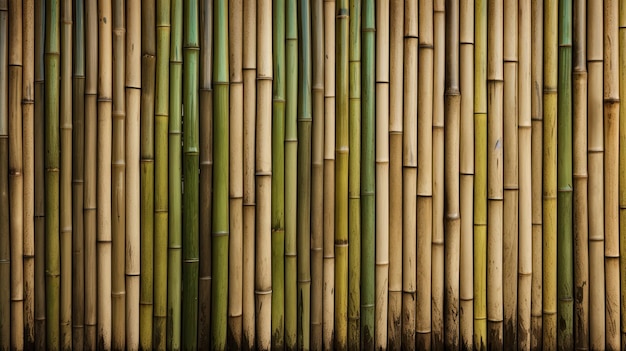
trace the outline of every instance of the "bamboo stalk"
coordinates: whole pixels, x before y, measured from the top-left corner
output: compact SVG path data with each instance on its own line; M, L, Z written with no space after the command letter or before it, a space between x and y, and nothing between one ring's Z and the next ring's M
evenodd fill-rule
M8 0L0 1L0 68L0 89L1 93L0 98L0 197L3 204L9 203L9 136L8 81ZM10 227L10 215L9 206L1 206L0 211L0 310L0 348L6 350L10 350L11 328L11 283L10 278L11 274L10 239L11 234Z
M487 346L487 279L486 275L487 271L487 0L475 0L475 41L474 64L474 131L475 135L474 144L474 168L475 172L474 183L474 214L473 218L474 228L474 286L473 290L474 296L473 312L474 316L473 348L479 350L486 350Z
M390 16L396 20L390 22L390 54L389 117L389 233L390 245L389 249L392 254L389 261L389 288L388 295L389 299L387 329L388 337L388 348L392 350L400 350L402 346L402 282L403 260L402 229L402 184L400 180L402 176L403 109L404 31L404 1L394 0L390 2Z
M154 251L154 108L155 78L156 74L155 65L156 45L155 4L153 0L142 0L141 9L141 49L142 53L141 72L141 84L143 88L141 95L140 146L141 195L140 226L141 230L140 251L141 260L140 265L140 286L139 347L143 350L152 350L153 313Z
M459 66L460 82L460 91L462 95L460 110L460 158L459 162L460 180L460 192L459 196L461 217L460 230L460 247L459 318L460 347L468 350L473 348L473 214L474 153L474 119L473 115L474 105L474 0L460 1L460 31L459 35L460 45L460 62Z
M141 80L141 29L142 21L140 1L130 1L126 3L127 25L127 33L125 62L126 70L125 84L126 114L126 153L125 157L127 161L126 176L126 234L125 251L126 317L126 347L130 350L139 350L140 328L140 261L141 257L140 220L141 213L140 206L141 199L140 188L141 184L140 179L140 147L141 136L140 132Z
M623 239L626 234L626 197L626 166L626 138L626 133L621 133L619 142L620 146L619 157L620 161L619 166L619 185L619 192L620 240L620 282L626 285L626 243ZM623 30L626 29L626 7L623 3L619 3L619 65L626 65L626 32ZM619 73L620 102L624 98L626 91L626 70L622 69ZM619 130L626 130L626 106L620 104ZM622 349L626 348L626 318L622 317L621 324L621 334L622 338L621 345ZM620 304L622 316L626 313L626 289L620 288L621 297ZM587 314L584 316L588 317L588 311L584 310ZM588 290L586 290L587 296L588 299Z
M587 32L587 61L588 77L587 112L588 134L588 164L589 174L588 195L589 217L589 336L589 349L601 349L606 347L605 340L605 276L604 247L605 243L604 218L604 192L595 189L604 189L604 176L603 161L604 157L603 114L603 107L601 94L603 81L603 20L602 7L599 2L587 1L587 17L589 21Z
M9 25L8 32L8 79L9 83L8 90L8 161L9 201L4 203L10 206L9 214L10 248L10 309L9 314L11 319L10 336L11 347L18 350L24 348L24 313L23 309L24 301L23 278L23 202L24 192L22 130L22 108L21 104L22 96L22 2L18 0L10 0L8 6Z

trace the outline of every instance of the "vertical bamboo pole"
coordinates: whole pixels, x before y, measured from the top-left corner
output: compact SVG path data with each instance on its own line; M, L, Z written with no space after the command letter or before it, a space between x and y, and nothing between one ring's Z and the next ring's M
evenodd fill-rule
M23 333L24 321L23 260L23 203L24 187L22 149L22 108L21 104L22 96L22 0L10 0L8 6L9 25L8 32L8 80L9 84L8 89L8 161L9 201L3 203L9 205L10 257L10 309L8 313L11 319L10 336L11 347L18 350L24 348L24 337Z
M462 96L460 110L460 158L459 162L460 180L460 195L459 193L461 219L460 228L460 246L459 319L460 347L467 350L473 348L473 240L474 162L474 119L473 115L474 105L474 0L462 0L460 4L460 31L459 35L460 45L460 53L459 70L460 80L459 85Z
M388 348L392 350L400 350L402 346L402 282L403 260L402 225L402 169L403 109L404 32L404 1L394 0L390 2L390 16L395 19L390 22L390 49L389 53L390 59L389 110L389 229L390 253L389 267L388 316L387 326L388 332Z
M3 204L9 203L9 157L8 94L8 0L3 0L0 4L0 89L1 93L0 98L0 197ZM10 349L11 327L11 315L10 310L11 302L11 287L10 278L11 274L10 239L10 215L9 206L2 206L0 209L0 279L0 318L0 348L6 350Z
M589 345L590 349L605 349L605 284L604 239L605 235L604 226L604 192L599 190L604 188L604 172L603 168L604 150L603 123L603 107L601 94L603 81L603 22L602 3L595 1L587 1L587 17L589 21L587 32L587 44L588 94L587 93L588 153L589 183L588 188L589 224L589 293Z
M619 172L619 204L620 208L619 212L620 220L620 281L622 285L626 284L626 185L626 133L620 133L619 148L620 169ZM619 63L623 68L626 64L626 7L624 3L620 1L619 8ZM626 287L620 289L621 297L620 303L622 317L621 324L621 349L626 348L626 318L623 316L626 315ZM626 70L622 69L619 73L620 85L620 101L626 97ZM620 109L619 126L620 130L626 130L626 106L620 103Z
M140 236L140 217L141 213L140 206L140 142L141 138L140 131L141 77L141 28L142 22L140 1L135 0L126 2L127 26L127 36L125 54L126 75L125 79L126 117L126 153L125 157L127 161L126 176L126 244L125 256L126 311L126 347L130 350L139 350L140 266L141 253Z

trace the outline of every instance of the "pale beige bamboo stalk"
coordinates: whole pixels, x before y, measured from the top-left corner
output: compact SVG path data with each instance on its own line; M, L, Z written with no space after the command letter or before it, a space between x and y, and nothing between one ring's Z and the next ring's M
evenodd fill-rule
M514 327L517 333L517 344L519 349L528 350L531 346L531 308L532 262L532 172L532 147L531 92L532 88L531 83L531 3L527 1L519 1L519 20L518 24L519 36L518 97L518 122L519 188L519 262L517 276L517 323Z
M390 27L389 42L390 46L389 55L390 59L389 76L389 251L392 253L389 258L389 271L388 310L387 332L389 341L388 348L392 350L400 350L402 341L402 293L403 289L402 282L403 259L402 224L403 213L402 194L402 157L403 121L403 81L404 59L404 13L405 2L401 0L391 0L390 5Z
M443 348L444 336L444 317L446 313L444 305L444 244L444 162L444 150L445 146L444 127L445 110L444 105L445 81L445 5L443 0L435 0L433 6L433 44L434 48L433 99L433 132L433 141L432 145L433 151L433 184L432 229L432 305L431 310L432 346L435 350Z
M10 240L10 289L11 309L2 313L9 312L11 320L10 327L10 343L12 349L20 350L24 348L23 337L24 318L23 311L24 296L23 285L23 189L22 130L22 110L21 106L22 90L22 0L10 0L8 6L9 25L8 32L8 56L9 60L8 75L8 146L9 156L8 163L9 171L8 175L9 181L9 210L10 216L9 220ZM5 66L0 69L7 69Z
M126 162L126 242L125 270L126 298L126 349L135 351L139 346L139 313L140 291L140 169L140 121L141 85L141 1L131 1L126 2L127 27L126 38L126 54L125 58L126 72L125 82L126 90Z
M589 325L590 349L603 349L605 345L605 312L604 221L604 192L599 190L604 188L604 182L603 161L604 157L603 116L602 94L603 72L603 11L601 2L587 0L587 18L589 22L587 28L587 61L588 77L587 112L588 134L588 166L589 172L588 195L589 218Z
M492 0L488 2L487 37L487 44L488 50L487 59L488 119L488 126L487 144L488 148L487 161L488 168L487 173L488 184L487 191L488 206L487 245L487 297L488 338L487 343L489 349L503 349L503 251L503 147L502 143L503 133L503 91L504 82L503 61L504 57L503 42L503 0Z
M324 238L323 248L324 266L324 285L322 307L323 311L322 320L322 346L324 350L332 350L334 343L334 275L335 267L334 237L335 207L334 201L335 177L334 173L335 167L335 0L324 0L324 59L324 124L325 128L324 133Z
M415 300L416 308L414 317L417 347L421 349L429 349L431 344L431 282L433 211L433 88L434 81L433 76L433 11L432 2L421 0L419 4L419 21L413 25L419 27L419 57L417 121L417 125L405 126L405 135L411 135L418 138L415 142L417 147L412 151L417 153L417 160L413 159L412 163L417 162L417 186L416 190L417 198L416 208L414 207L406 214L410 216L417 208L417 255L416 266L410 274L415 275L415 269L417 276L417 295ZM403 243L404 248L414 254L414 246L409 248ZM405 96L406 101L416 101L410 96ZM405 263L404 269L411 267ZM410 79L407 74L404 79Z
M474 0L460 0L460 9L460 92L462 96L460 110L460 215L460 266L459 299L460 303L459 316L460 348L468 350L473 347L473 324L474 320L473 309L473 252L474 246L473 242L474 164Z

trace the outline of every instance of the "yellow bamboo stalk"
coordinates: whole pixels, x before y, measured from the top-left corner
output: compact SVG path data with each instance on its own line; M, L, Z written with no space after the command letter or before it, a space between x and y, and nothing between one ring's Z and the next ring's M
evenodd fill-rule
M626 242L624 239L626 236L626 133L620 133L619 148L620 167L619 174L619 203L620 207L619 211L620 229L620 280L621 284L626 284ZM622 67L626 66L626 7L624 3L620 1L619 8L619 63ZM626 349L626 289L621 288L621 313L622 317L621 324L621 348ZM621 69L619 73L620 85L620 101L626 97L626 70ZM619 126L620 130L626 130L626 106L620 103L620 109ZM588 289L585 291L588 296Z
M1 94L0 99L0 198L3 204L9 203L9 154L8 97L8 11L8 0L2 0L0 4L0 87ZM10 279L11 274L10 239L10 215L9 206L2 206L0 210L0 243L0 270L1 274L0 295L0 308L3 312L0 316L0 348L10 349L11 330L10 313L11 286ZM45 301L42 305L43 309L42 314L45 319ZM46 333L45 326L42 331Z

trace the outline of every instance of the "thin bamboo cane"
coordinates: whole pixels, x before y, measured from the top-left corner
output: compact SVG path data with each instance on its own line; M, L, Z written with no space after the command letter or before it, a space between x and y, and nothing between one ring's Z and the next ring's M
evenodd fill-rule
M334 225L335 221L335 142L336 135L335 116L335 31L336 27L335 22L335 0L324 0L324 7L324 124L325 128L324 151L324 231L323 245L324 269L323 297L322 306L323 310L322 321L322 346L324 350L332 350L334 343L334 314L335 274L335 252L334 245L335 229Z
M445 163L444 185L445 200L444 238L445 249L444 280L445 292L444 305L445 311L444 328L444 348L459 348L459 283L460 253L460 172L460 121L461 95L459 87L459 0L447 0L446 5L445 67L446 75L444 99L445 103L444 111L446 128L444 133Z
M518 103L518 135L519 143L518 147L519 161L519 234L519 255L517 285L517 323L516 327L517 343L519 349L527 350L531 349L531 294L533 269L532 264L532 249L533 245L532 230L532 144L532 122L531 117L532 102L531 65L532 61L531 48L531 2L522 0L519 4L519 30Z
M311 96L312 88L311 35L311 10L309 1L300 1L297 6L298 32L298 39L300 44L298 48L298 86L297 137L298 141L297 158L297 191L298 195L297 210L297 279L298 283L297 292L297 345L292 345L299 349L308 350L310 346L311 286L311 266L310 257L311 235L311 167L312 146L311 142L312 114L312 101ZM289 338L287 338L287 347L292 347ZM287 131L290 132L291 126L287 123Z
M97 319L97 272L96 235L97 182L97 117L98 45L97 8L95 2L85 2L85 31L86 35L85 42L85 66L86 70L85 91L85 153L84 158L85 180L85 190L83 196L84 242L85 257L84 261L85 269L85 332L84 349L96 349Z
M543 58L543 0L532 0L531 5L531 25L532 29L531 36L531 107L532 139L531 143L532 159L532 236L532 268L531 297L531 349L541 348L542 342L542 268L542 247L543 243L542 236L542 220L543 216L542 207L542 197L543 135L543 66L542 62Z
M273 74L271 54L272 46L272 37L271 33L272 25L272 3L268 0L259 0L257 4L257 112L256 135L256 197L257 201L256 214L256 249L255 262L256 324L257 348L261 350L268 350L271 345L271 299L272 295L271 266L271 181L272 177L271 168L271 112L272 103L271 92Z
M487 324L486 295L487 281L486 275L487 264L487 122L487 0L475 0L475 41L474 64L474 131L475 135L474 144L474 168L475 172L474 183L474 259L473 264L474 300L473 309L474 317L473 348L479 350L487 350Z
M388 296L389 300L387 328L388 338L388 348L392 350L400 350L402 346L402 282L403 260L402 227L402 170L403 106L404 32L404 1L398 0L391 0L390 5L390 17L396 19L390 22L390 50L389 121L389 229L390 249L389 272L389 287Z
M113 73L112 126L113 130L112 147L112 176L111 180L112 192L112 234L113 238L112 247L112 269L111 280L112 294L111 298L112 326L112 349L125 349L126 316L125 309L126 298L125 279L125 248L126 238L125 227L126 179L125 139L126 133L125 129L126 121L125 84L125 5L122 0L113 0Z
M606 350L617 350L621 348L620 333L620 294L619 271L619 166L619 111L620 107L619 92L619 73L618 20L619 6L617 1L606 0L604 4L604 94L604 184L605 248L606 310Z
M34 272L35 268L34 221L35 178L34 165L34 148L35 144L34 133L34 118L35 66L34 15L34 0L24 0L23 5L22 35L23 41L22 46L23 54L22 92L22 120L24 191L23 245L24 285L24 349L33 349L35 340L34 329L34 307L35 291ZM82 224L82 201L80 211L80 220ZM82 94L78 100L82 101Z
M361 306L360 316L361 320L361 341L360 346L365 349L373 349L375 345L376 318L375 303L376 274L375 267L376 228L375 189L375 118L376 94L375 81L376 77L375 66L375 30L376 26L375 19L375 1L363 1L361 19L362 41L361 52L354 55L358 57L362 55L361 71L355 74L360 76L361 91L358 92L362 109L361 114L363 151L361 155L361 171L362 181L361 185L362 209L361 219L362 223L362 237L360 241L361 270L360 274L361 290L360 302ZM355 104L350 108L358 112L359 106Z
M322 347L322 311L323 275L324 195L323 191L324 167L324 45L323 0L313 0L311 7L311 29L312 75L312 111L313 115L312 154L311 195L311 293L310 348L319 351Z
M626 234L626 175L626 133L620 133L619 170L619 188L620 244L620 281L622 285L626 283L626 239L625 241ZM623 68L626 64L626 7L622 1L619 5L619 63ZM622 317L621 324L621 349L626 348L626 317L626 288L621 288L621 313ZM626 97L626 70L622 69L619 73L619 77L620 101ZM626 130L626 106L620 104L619 130ZM588 290L586 290L587 296L588 299ZM588 310L586 316L588 318Z
M244 227L243 232L244 237L243 244L243 311L243 349L253 350L255 345L255 312L254 289L255 239L255 154L256 84L256 1L244 0L243 7L244 20L243 53L244 107L243 142L244 146L243 153L243 198L244 214L243 223Z
M603 168L604 150L603 123L602 117L603 113L602 97L601 93L603 81L603 24L602 3L593 1L587 1L587 18L589 22L587 30L587 58L588 80L587 106L588 142L588 164L589 174L588 195L589 217L589 334L589 349L605 349L605 284L604 239L605 235L604 226L604 192L599 190L604 188L604 172Z
M360 315L361 272L362 261L364 269L364 290L372 286L371 284L374 267L361 252L361 246L367 240L373 241L375 220L374 201L374 185L367 183L366 177L374 174L374 160L368 158L370 150L366 150L366 132L368 120L361 118L361 20L361 0L349 0L348 69L349 78L348 87L349 110L348 125L349 133L348 188L348 241L353 245L349 245L348 260L348 320L347 343L348 347L354 348L361 345L361 336L364 348L369 348L373 343L373 334L360 333L362 317L364 323L369 323L373 326L373 315ZM370 175L366 173L369 168L373 168Z
M141 27L142 21L140 1L129 1L126 3L127 27L125 57L126 75L125 79L126 117L126 153L125 157L127 161L126 174L126 234L125 251L126 317L126 347L130 350L139 350L140 296L140 254L141 250L140 239L140 200L141 196L140 191L140 142L141 138L140 131L141 77Z
M24 302L23 275L23 201L24 187L22 149L22 108L21 104L22 88L22 0L10 0L8 6L9 25L8 32L8 79L9 83L8 90L8 161L9 201L3 203L9 205L10 257L10 295L11 303L9 314L11 319L10 336L10 343L12 348L17 350L24 349L23 336L24 318L23 308Z
M0 1L0 88L1 93L0 98L0 199L4 205L9 203L9 139L8 80L8 0ZM10 350L11 328L11 285L10 278L11 274L10 239L10 215L9 206L2 206L0 209L0 312L0 348L6 350Z
M473 214L474 152L474 119L473 115L474 105L474 0L465 0L460 2L460 31L459 35L460 45L460 62L459 66L460 82L460 91L462 95L460 110L460 195L459 193L461 220L460 227L460 244L459 319L460 347L467 350L473 349L473 234Z
M295 242L291 241L294 232L296 210L295 203L287 203L296 199L297 195L293 189L296 185L295 160L295 149L297 145L297 140L286 140L285 125L286 105L290 107L290 123L294 124L296 105L293 100L287 100L286 82L291 83L290 88L294 90L297 79L297 73L290 71L288 77L286 70L285 46L287 45L292 55L297 48L297 38L285 38L285 22L290 20L290 34L294 35L295 25L296 20L286 16L287 7L285 0L281 0L273 2L273 10L275 14L273 25L273 68L276 76L273 82L272 151L272 264L272 349L283 349L285 345L285 320L292 317L296 310L294 305L290 306L290 315L286 316L285 282L289 282L291 301L295 302L295 279L294 250ZM290 234L289 245L292 250L287 257L285 235L287 224L289 224ZM286 171L286 149L290 149L289 160L289 172ZM296 57L290 56L291 64L295 69L294 63ZM295 342L295 336L290 332L292 346ZM290 97L293 98L296 92L289 91ZM290 268L289 272L284 271L287 264ZM290 320L292 325L296 320Z
M503 122L504 193L503 208L503 260L502 264L503 310L504 323L503 340L506 345L516 349L517 345L517 289L518 267L518 219L519 179L518 116L518 0L504 0L504 19L505 17L503 37L505 38L503 46L504 87L503 98Z

